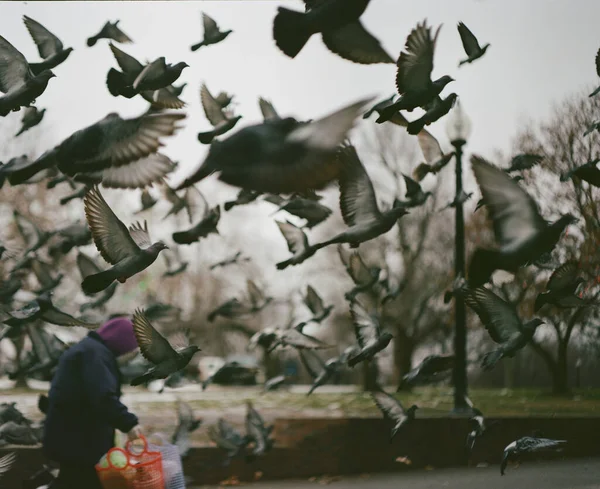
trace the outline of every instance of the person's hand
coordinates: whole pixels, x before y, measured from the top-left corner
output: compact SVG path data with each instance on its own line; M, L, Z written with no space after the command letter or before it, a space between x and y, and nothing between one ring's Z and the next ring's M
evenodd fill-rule
M127 434L129 441L133 441L140 438L143 434L140 426L136 425L135 427L130 430Z

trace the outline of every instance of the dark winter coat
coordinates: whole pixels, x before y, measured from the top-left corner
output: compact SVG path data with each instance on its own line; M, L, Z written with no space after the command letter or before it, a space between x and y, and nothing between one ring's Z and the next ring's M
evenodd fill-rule
M48 412L45 422L43 443L44 451L49 458L59 463L70 464L94 465L114 444L115 428L127 433L138 423L137 417L128 411L127 407L120 402L121 390L121 377L116 358L97 333L92 331L85 338L65 352L60 358L58 368L51 384Z

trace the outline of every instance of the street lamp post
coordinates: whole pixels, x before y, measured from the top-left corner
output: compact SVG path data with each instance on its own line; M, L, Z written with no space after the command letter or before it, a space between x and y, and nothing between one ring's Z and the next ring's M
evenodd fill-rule
M465 277L465 237L463 203L459 197L462 193L462 163L463 147L466 143L471 131L471 123L461 106L458 100L448 117L446 129L448 137L455 150L456 203L455 226L455 277L460 276ZM459 295L455 295L455 321L454 350L455 360L453 372L454 400L454 406L453 413L462 414L470 413L470 407L467 401L467 376L466 333L466 313L464 299Z

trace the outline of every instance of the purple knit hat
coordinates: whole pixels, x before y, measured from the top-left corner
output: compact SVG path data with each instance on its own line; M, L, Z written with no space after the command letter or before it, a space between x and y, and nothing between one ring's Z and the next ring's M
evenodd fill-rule
M132 321L125 317L119 317L109 320L95 331L102 339L106 345L117 357L131 352L138 347L137 340L134 333Z

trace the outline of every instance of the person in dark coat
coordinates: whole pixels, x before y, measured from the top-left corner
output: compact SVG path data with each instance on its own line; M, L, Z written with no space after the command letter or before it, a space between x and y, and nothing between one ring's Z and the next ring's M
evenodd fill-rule
M91 331L86 337L62 354L48 396L48 410L44 425L43 447L46 455L60 466L59 476L49 488L54 489L102 489L94 467L114 444L115 428L127 434L132 441L141 435L137 417L120 401L121 391L121 378L117 359L132 353L138 348L131 321L123 317L111 319L95 331Z

